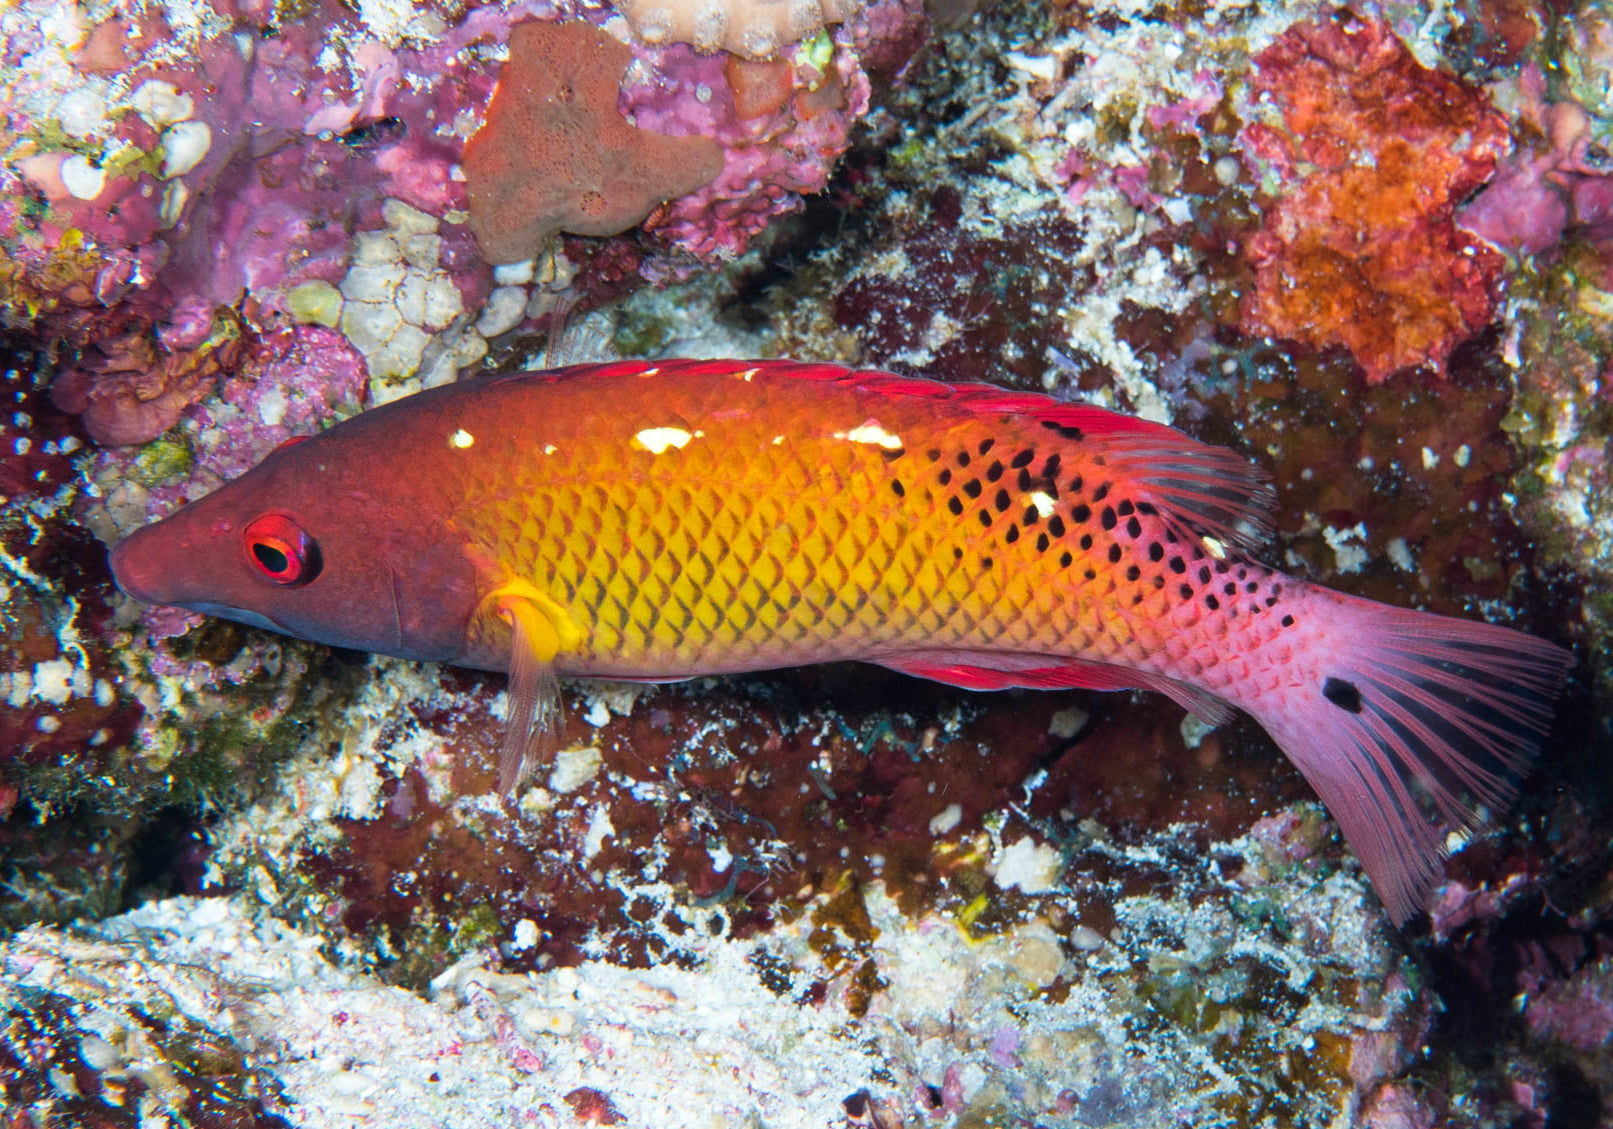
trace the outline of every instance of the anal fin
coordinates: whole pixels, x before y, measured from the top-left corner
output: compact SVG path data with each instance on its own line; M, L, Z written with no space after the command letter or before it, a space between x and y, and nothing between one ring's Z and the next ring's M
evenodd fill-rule
M1074 660L1051 655L977 651L906 652L873 660L879 664L903 673L969 689L990 691L1014 688L1047 689L1081 688L1108 691L1131 689L1146 689L1164 693L1205 724L1218 725L1230 719L1233 709L1218 697L1188 683L1147 672L1107 664Z

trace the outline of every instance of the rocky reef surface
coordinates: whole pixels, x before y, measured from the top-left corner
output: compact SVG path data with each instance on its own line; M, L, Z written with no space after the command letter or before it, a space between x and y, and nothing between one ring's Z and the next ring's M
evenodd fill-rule
M1613 1119L1613 671L1613 425L1613 9L1600 0L1442 4L917 2L691 5L283 0L18 2L0 16L0 741L0 1107L12 1127L158 1125L1376 1126L1599 1126ZM1272 564L1384 602L1509 623L1572 647L1580 659L1550 743L1515 808L1453 856L1432 911L1395 931L1307 785L1249 720L1207 729L1146 694L971 693L838 665L669 686L569 685L562 753L518 803L490 796L506 704L503 679L333 650L126 599L110 584L105 545L248 468L275 446L381 402L457 378L603 355L803 356L1052 392L1165 420L1269 467L1280 504Z

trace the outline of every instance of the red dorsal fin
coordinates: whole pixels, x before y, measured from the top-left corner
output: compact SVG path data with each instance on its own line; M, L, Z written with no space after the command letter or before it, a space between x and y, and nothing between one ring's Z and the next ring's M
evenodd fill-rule
M1193 533L1213 537L1225 544L1248 548L1263 542L1272 533L1275 493L1264 470L1229 449L1204 444L1169 426L1085 404L1062 402L1041 394L1005 391L988 385L970 383L938 386L950 393L949 402L981 414L1028 417L1072 439L1089 444L1086 451L1137 485L1139 494L1167 516L1179 518ZM915 385L927 386L923 394L932 396L937 383L864 371L852 375L859 389L901 395L913 394Z
M980 383L948 383L869 369L853 369L835 364L772 359L746 360L669 359L652 361L632 360L583 365L493 379L631 378L659 374L763 377L769 379L833 382L866 394L922 398L983 415L1028 418L1068 438L1087 442L1086 450L1132 482L1134 496L1153 504L1163 515L1180 520L1192 534L1214 537L1224 544L1249 548L1270 535L1275 495L1265 472L1233 451L1201 443L1174 428L1090 405L1060 401L1043 394L1011 391Z
M1230 449L1204 444L1169 426L1085 404L1060 401L1043 394L1011 391L980 383L947 383L871 370L849 370L830 365L804 365L791 362L763 362L760 371L796 378L838 380L861 391L884 395L925 397L980 414L1029 418L1071 439L1090 443L1089 452L1137 485L1138 498L1151 502L1162 514L1180 519L1193 534L1210 536L1227 545L1249 548L1261 543L1272 534L1275 493L1265 471Z

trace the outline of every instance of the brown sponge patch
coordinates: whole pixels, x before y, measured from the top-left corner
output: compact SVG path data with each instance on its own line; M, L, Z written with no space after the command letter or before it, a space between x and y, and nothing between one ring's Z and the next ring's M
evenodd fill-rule
M631 49L588 23L527 22L511 31L510 52L481 129L467 142L463 161L469 201L470 225L486 258L493 263L513 263L534 257L555 231L601 236L620 233L643 221L657 205L701 188L716 178L723 165L722 149L710 138L669 136L631 126L617 110L620 80L632 58Z

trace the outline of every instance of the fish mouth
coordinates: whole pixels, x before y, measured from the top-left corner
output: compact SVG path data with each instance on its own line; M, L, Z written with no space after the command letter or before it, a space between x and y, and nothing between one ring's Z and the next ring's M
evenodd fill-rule
M118 588L129 597L144 603L160 604L165 602L158 593L156 583L156 571L140 558L138 547L141 530L121 540L111 548L108 558L114 581Z
M146 604L172 606L281 633L289 633L286 628L262 613L215 601L186 599L185 584L176 577L177 569L172 559L174 542L158 539L150 531L159 526L153 525L137 530L114 545L109 554L109 562L117 587L127 595ZM179 542L180 556L187 544Z
M295 634L280 624L260 613L224 604L202 601L194 601L179 605L189 610L207 615L230 620L284 634Z

